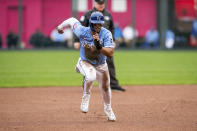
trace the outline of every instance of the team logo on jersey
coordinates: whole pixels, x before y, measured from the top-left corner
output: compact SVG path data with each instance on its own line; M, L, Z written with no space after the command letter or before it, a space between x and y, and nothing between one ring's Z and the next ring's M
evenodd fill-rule
M103 40L100 40L100 44L104 46Z
M86 42L90 43L94 40L92 39L90 39L85 37L84 39Z

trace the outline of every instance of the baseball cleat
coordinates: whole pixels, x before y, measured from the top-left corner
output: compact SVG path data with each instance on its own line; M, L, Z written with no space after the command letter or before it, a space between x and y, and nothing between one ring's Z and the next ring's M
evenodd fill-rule
M111 107L109 106L107 106L104 110L104 111L108 118L108 121L116 121L116 117Z
M83 96L82 99L81 106L81 110L83 113L87 113L88 111L89 106L90 94L87 94Z

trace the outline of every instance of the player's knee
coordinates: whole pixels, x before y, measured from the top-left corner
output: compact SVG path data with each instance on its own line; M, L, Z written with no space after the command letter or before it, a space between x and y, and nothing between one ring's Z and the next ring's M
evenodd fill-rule
M86 81L88 82L92 82L96 80L96 75L90 75L86 77Z
M87 82L92 82L96 80L96 72L93 68L92 70L89 70L91 71L87 74L86 79Z

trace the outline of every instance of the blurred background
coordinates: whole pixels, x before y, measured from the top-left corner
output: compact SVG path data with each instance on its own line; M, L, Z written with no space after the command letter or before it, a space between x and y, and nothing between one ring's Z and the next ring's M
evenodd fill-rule
M106 7L112 15L115 28L115 41L117 45L117 48L148 49L152 48L155 49L196 49L197 45L197 0L106 0ZM63 36L56 36L55 27L64 20L72 16L80 20L81 16L88 10L92 9L94 0L0 0L0 29L1 39L0 47L3 49L29 49L40 48L44 49L51 48L68 48L73 49L72 40L73 35L69 27L65 29L65 32Z

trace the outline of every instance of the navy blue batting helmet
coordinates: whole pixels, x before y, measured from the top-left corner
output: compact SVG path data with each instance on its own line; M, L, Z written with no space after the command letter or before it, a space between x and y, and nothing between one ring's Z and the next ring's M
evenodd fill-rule
M94 32L94 29L92 24L104 24L104 18L103 14L97 11L98 12L93 12L90 17L89 22L90 27L93 32Z

